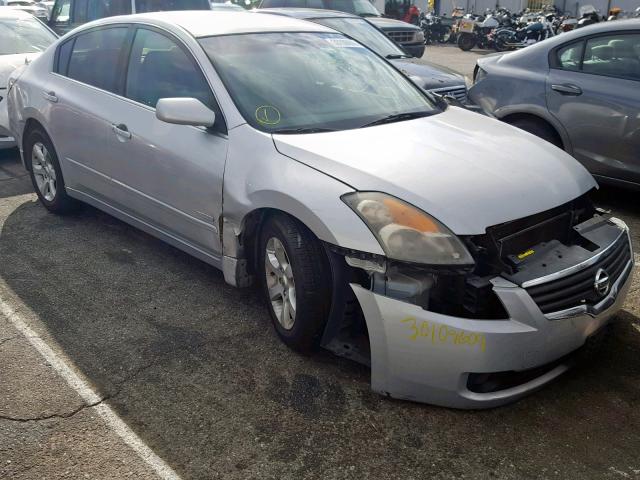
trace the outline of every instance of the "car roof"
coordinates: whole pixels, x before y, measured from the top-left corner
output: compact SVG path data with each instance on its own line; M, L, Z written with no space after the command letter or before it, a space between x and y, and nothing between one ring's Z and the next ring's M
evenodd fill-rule
M255 10L253 12L262 13L267 13L285 16L300 19L338 18L354 18L361 19L361 16L339 11L321 9L301 8L264 8Z
M24 10L17 8L14 6L0 6L0 18L18 18L22 19L29 18L33 18L32 14Z
M331 29L317 24L279 15L249 15L244 11L201 11L173 11L155 12L114 17L110 17L86 24L82 28L106 24L123 23L147 23L167 28L174 26L180 27L196 38L212 36L249 33L276 32L319 32L336 33Z

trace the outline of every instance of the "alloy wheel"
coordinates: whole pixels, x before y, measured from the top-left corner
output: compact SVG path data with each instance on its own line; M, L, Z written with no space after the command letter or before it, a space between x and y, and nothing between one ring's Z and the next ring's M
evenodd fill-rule
M33 173L38 189L45 200L51 202L55 199L57 191L56 174L55 169L52 163L50 154L44 144L40 142L37 142L33 145L31 161Z
M290 330L294 327L296 312L296 297L295 282L292 268L283 244L277 237L271 237L266 244L265 265L265 271L269 297L274 313L280 325L286 330Z

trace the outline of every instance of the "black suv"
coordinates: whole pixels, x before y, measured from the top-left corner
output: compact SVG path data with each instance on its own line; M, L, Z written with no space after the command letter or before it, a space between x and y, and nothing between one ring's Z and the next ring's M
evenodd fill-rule
M76 27L90 21L112 16L157 11L186 10L210 10L209 0L56 0L52 12L49 25L57 34L62 35Z
M389 18L383 18L379 11L367 0L262 0L259 9L276 8L307 8L339 11L354 14L365 18L381 30L388 36L399 44L411 55L418 58L422 57L425 49L424 40L424 34L420 28L414 25L401 21Z

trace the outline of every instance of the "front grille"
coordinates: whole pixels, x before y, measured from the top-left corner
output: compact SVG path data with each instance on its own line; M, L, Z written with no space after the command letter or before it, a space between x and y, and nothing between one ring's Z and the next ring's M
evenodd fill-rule
M583 305L587 306L596 304L603 299L596 292L594 286L596 274L601 267L608 273L611 286L616 282L631 259L631 252L627 235L622 234L608 252L594 264L589 266L582 270L556 280L526 288L527 291L543 313L556 312Z
M466 86L462 86L446 87L445 88L431 89L430 92L436 93L442 96L450 96L461 102L466 102L467 98L467 91Z
M414 41L415 33L414 31L384 31L390 38L396 42L401 43L410 43Z

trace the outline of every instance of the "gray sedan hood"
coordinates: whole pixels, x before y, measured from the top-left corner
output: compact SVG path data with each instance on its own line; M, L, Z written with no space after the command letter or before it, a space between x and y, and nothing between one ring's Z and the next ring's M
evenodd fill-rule
M483 234L487 227L527 216L547 210L572 200L596 186L594 179L577 161L556 147L529 134L501 122L451 106L443 113L419 119L345 131L299 135L274 135L274 144L281 153L345 183L357 190L385 192L411 203L433 216L459 235Z

